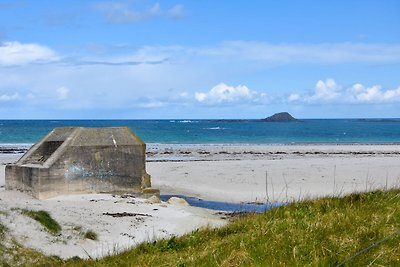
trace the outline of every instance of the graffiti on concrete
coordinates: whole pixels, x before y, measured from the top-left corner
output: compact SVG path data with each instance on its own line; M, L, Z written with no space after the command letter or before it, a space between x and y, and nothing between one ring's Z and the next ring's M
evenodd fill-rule
M82 166L80 164L74 163L69 166L66 170L64 174L65 178L70 180L77 179L84 179L96 177L96 178L105 179L113 177L115 174L114 170L106 169L101 167L92 169L86 169Z

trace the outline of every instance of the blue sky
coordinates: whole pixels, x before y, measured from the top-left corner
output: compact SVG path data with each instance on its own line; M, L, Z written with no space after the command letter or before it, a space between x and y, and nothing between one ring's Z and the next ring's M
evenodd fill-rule
M261 118L280 111L287 111L300 118L399 117L400 105L400 1L397 1L219 1L156 1L142 0L120 1L8 1L0 0L0 119L159 119L182 118Z

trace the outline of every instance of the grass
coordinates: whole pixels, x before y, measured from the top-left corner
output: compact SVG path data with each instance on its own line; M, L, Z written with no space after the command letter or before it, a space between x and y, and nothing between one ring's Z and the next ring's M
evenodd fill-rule
M53 219L47 211L42 210L36 211L32 210L22 209L22 213L30 217L38 222L44 227L45 227L48 232L54 235L59 233L61 231L61 227L58 223L58 222Z
M4 225L0 223L0 240L2 240L4 238L6 230L7 230L6 226L4 226Z
M41 259L36 261L36 265L61 266L335 266L354 254L387 236L400 228L400 190L390 190L356 194L339 198L326 198L296 203L270 210L264 214L254 214L242 217L222 228L198 230L182 237L174 237L170 239L144 244L125 252L99 259L58 261L55 257ZM400 233L350 261L344 266L366 266L370 264L377 266L400 266Z
M0 266L57 266L63 264L62 260L57 257L49 257L42 254L32 249L23 247L15 241L11 240L5 241L7 232L7 228L2 224L0 222Z
M287 206L274 209L264 214L247 216L219 229L210 229L200 230L179 238L174 237L170 239L142 245L134 249L98 260L90 260L71 263L71 266L252 266L335 266L357 252L381 239L400 228L400 189L385 192L379 191L369 193L355 194L341 198L327 198L291 204ZM347 266L365 266L371 263L378 265L393 266L400 265L400 235L397 235L349 262Z
M98 240L98 236L97 233L96 233L93 231L92 230L88 230L84 235L84 238L92 240Z
M0 245L0 266L8 267L9 266L60 266L64 264L62 260L58 257L54 256L46 256L32 249L24 247L14 241L12 247L5 247Z

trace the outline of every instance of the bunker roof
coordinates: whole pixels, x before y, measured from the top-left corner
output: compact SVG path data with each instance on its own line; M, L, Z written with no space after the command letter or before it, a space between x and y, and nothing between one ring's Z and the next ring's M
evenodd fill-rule
M144 145L144 143L130 128L126 127L97 128L83 128L75 128L75 132L74 136L71 141L70 146L107 146L140 145ZM68 132L70 128L55 128L58 129L66 129L63 131Z

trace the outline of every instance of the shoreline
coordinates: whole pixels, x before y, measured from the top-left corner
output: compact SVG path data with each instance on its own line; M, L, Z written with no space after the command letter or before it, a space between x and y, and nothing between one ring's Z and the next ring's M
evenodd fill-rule
M324 156L366 156L395 156L400 154L400 145L257 145L247 144L249 145L223 144L204 145L198 144L193 145L179 144L175 145L163 144L157 145L147 145L147 162L166 162L189 161L210 161L233 160L256 159L277 159L285 157Z
M152 152L164 150L164 151L184 149L192 150L190 149L209 148L243 148L241 147L252 148L257 147L257 149L261 148L268 149L272 148L273 152L276 148L303 148L318 147L322 148L337 147L374 147L372 146L387 147L400 146L400 142L398 143L280 143L217 143L203 143L205 144L197 143L147 143L146 146L147 157L151 156ZM0 144L0 156L5 155L19 155L24 153L30 149L34 144L24 143L14 143L16 144L8 143Z
M156 143L148 143L146 148L147 162L201 161L208 160L212 161L217 160L228 160L230 157L221 157L221 154L233 154L237 156L243 153L243 155L252 153L261 155L296 154L300 155L307 154L334 154L338 155L343 154L350 154L354 152L353 154L400 154L399 150L393 150L393 148L400 147L400 143L370 143L360 144L356 143L346 144L337 143L333 144L325 143L283 144L255 144L249 143L243 144L233 143L219 144L215 143L209 144L178 144ZM21 155L30 149L33 144L20 143L22 144L0 144L0 157L11 155ZM219 157L210 157L212 154L220 154ZM232 158L237 159L238 157Z

